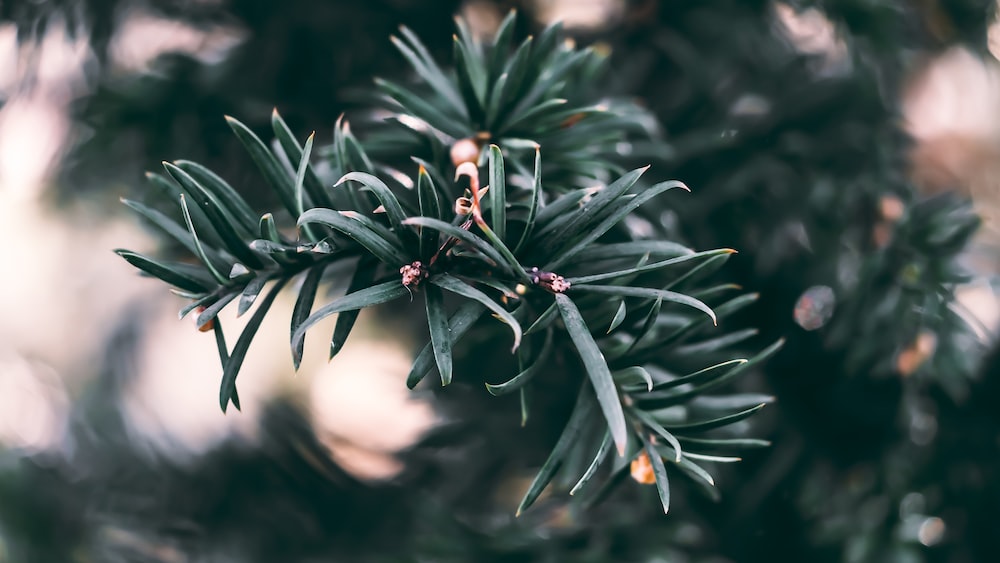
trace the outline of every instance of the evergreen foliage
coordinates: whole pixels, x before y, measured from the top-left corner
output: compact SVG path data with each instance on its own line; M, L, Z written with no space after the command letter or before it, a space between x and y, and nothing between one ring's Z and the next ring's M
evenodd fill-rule
M896 511L856 519L858 504L897 506L916 486L898 477L899 459L914 460L913 426L933 416L942 391L959 404L965 399L984 347L955 300L955 287L967 277L958 260L979 223L966 202L952 196L925 197L905 178L908 141L898 128L902 77L916 49L934 50L958 42L981 46L988 3L945 3L923 11L888 2L823 2L795 4L820 7L842 33L827 51L799 52L769 2L719 2L694 4L666 1L618 35L617 84L649 101L673 149L660 170L698 187L701 197L680 202L675 212L679 230L695 245L739 245L742 253L729 270L733 281L763 296L747 316L765 339L783 335L789 342L764 371L783 415L766 435L777 445L758 468L746 468L742 488L762 480L800 491L795 504L750 493L729 529L727 552L735 558L770 557L809 559L823 548L846 560L888 560L913 554L913 537L898 533ZM879 475L899 489L874 484L856 505L830 508L826 486L844 488L858 474ZM771 515L767 529L796 529L809 540L802 546L749 535L760 513Z
M789 40L770 1L628 1L622 25L568 42L558 25L526 37L525 18L506 17L493 40L479 41L460 21L453 41L444 28L455 5L431 8L410 2L355 3L308 18L324 45L336 44L359 63L326 75L304 68L296 40L238 51L217 82L205 82L193 62L133 93L104 90L83 106L86 118L106 125L83 151L120 151L102 142L123 129L160 135L147 146L158 157L190 149L199 163L178 160L147 176L157 191L125 202L174 240L169 259L118 253L190 301L183 311L218 339L221 363L220 407L239 406L237 375L256 328L280 290L298 296L290 327L293 362L301 358L304 332L321 318L338 314L330 354L340 351L362 307L394 320L417 314L428 338L406 383L434 394L450 421L404 455L408 471L389 486L356 483L327 459L301 414L278 402L260 424L268 437L255 452L229 443L191 466L148 457L126 440L104 444L87 440L92 434L124 435L115 415L94 415L101 402L84 400L72 436L82 445L77 459L31 458L4 464L0 487L0 521L12 560L65 560L82 551L99 560L169 559L170 553L241 560L647 561L966 561L987 560L998 546L990 528L996 479L995 440L996 357L979 366L984 344L955 300L956 287L968 278L959 263L979 220L957 195L923 196L905 179L907 140L898 128L898 92L915 56L961 42L981 46L989 1L971 0L922 4L836 0L792 2L794 8L820 7L838 29L842 52L803 53ZM303 26L296 9L234 6L255 38L290 37ZM351 100L371 99L363 82L374 73L379 101L337 121L329 145L301 135L301 124L332 123ZM252 316L247 329L229 346L215 315L228 305ZM323 83L295 91L296 81L235 79L256 64ZM222 101L179 107L164 84ZM149 126L154 115L200 125L192 130ZM502 498L527 470L535 479L520 484L515 504L488 499ZM928 545L919 530L942 523L946 534ZM267 125L261 103L278 103L288 123L275 111ZM212 123L226 123L239 142L223 139ZM145 496L152 482L176 495ZM359 17L380 31L353 33ZM148 104L136 102L149 91L165 94ZM217 119L225 111L253 121Z
M754 334L750 331L723 333L707 330L704 323L718 324L718 315L701 298L716 302L724 316L753 301L751 296L728 296L731 286L696 284L700 273L718 267L734 251L727 249L696 252L665 238L643 237L624 223L640 206L684 184L674 181L640 185L645 168L636 169L599 188L569 183L573 177L604 176L612 163L602 164L602 138L617 138L639 111L608 106L560 108L566 102L553 96L566 88L561 69L571 76L593 63L591 52L557 48L558 25L543 31L536 46L529 39L505 58L514 19L510 14L489 46L479 45L459 21L455 78L445 74L409 30L396 44L434 90L438 105L386 80L378 83L399 107L395 122L419 121L418 133L459 147L471 131L490 131L479 138L497 141L444 169L416 158L417 177L388 176L394 187L369 172L377 168L345 124L340 124L322 162L325 173L339 178L330 191L311 165L313 136L300 145L276 111L273 116L274 150L233 117L229 123L284 207L280 212L257 215L235 190L206 168L187 161L163 164L169 178L151 173L152 183L176 193L183 223L133 202L126 202L176 238L200 260L200 266L163 262L122 249L117 252L136 268L167 283L191 302L180 314L197 313L196 326L215 333L223 366L219 405L240 407L235 380L254 335L275 297L294 277L303 276L291 322L293 360L301 361L306 330L330 315L339 314L331 343L331 357L343 347L360 309L418 295L423 298L430 341L416 357L406 384L414 388L435 366L443 386L454 378L453 349L473 328L486 334L474 340L500 340L498 331L511 332L518 367L505 382L486 383L491 395L520 392L522 425L529 421L531 382L576 364L589 377L578 393L572 385L561 396L578 396L564 430L518 508L518 514L532 504L569 457L578 461L568 467L580 476L573 491L581 490L610 458L613 478L640 464L650 463L664 513L670 506L665 460L711 489L715 481L699 463L738 461L717 452L766 444L756 440L700 438L701 433L734 424L758 411L769 399L758 394L705 397L705 392L723 385L775 352L775 345L753 358L713 362L717 352ZM238 298L238 314L247 313L273 280L233 348L227 347L217 312ZM313 304L327 269L350 281L347 293L316 308ZM508 172L503 151L534 146L532 176ZM562 172L558 189L548 187L541 155L550 145ZM464 95L466 125L446 112L461 102ZM296 237L281 234L284 218L296 225ZM596 127L610 131L588 143ZM489 311L497 320L476 322Z

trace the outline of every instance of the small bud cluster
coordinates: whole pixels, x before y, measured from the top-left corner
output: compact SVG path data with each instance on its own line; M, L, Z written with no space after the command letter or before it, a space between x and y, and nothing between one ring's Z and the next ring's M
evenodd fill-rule
M536 267L529 272L533 283L540 286L553 293L563 293L569 289L571 284L560 275L550 272L542 272Z
M402 284L408 288L419 286L420 282L430 276L426 267L419 260L406 265L402 266L399 271L402 276Z

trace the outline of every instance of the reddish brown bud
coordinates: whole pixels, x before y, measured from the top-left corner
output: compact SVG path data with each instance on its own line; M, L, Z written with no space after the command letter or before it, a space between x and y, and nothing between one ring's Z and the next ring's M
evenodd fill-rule
M568 290L571 286L570 282L566 281L562 276L551 272L544 272L535 267L529 273L531 278L534 283L553 293L563 293Z
M422 263L421 261L415 261L410 264L405 265L398 270L402 276L402 283L405 287L412 288L419 286L420 282L430 276L427 269Z

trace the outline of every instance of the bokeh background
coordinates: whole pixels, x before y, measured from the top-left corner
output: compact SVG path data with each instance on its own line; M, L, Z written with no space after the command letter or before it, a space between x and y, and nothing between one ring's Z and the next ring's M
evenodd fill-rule
M723 502L676 509L667 522L640 520L621 504L582 523L552 508L543 520L515 523L509 517L531 467L507 468L485 444L461 445L450 435L461 411L404 387L416 337L366 317L344 353L330 364L315 355L294 374L281 314L265 322L241 376L242 412L220 413L215 398L219 365L213 340L175 317L183 302L112 254L112 248L157 249L159 239L118 201L120 197L145 198L143 172L180 157L204 163L259 201L265 194L222 117L229 114L260 130L276 106L294 130L327 141L340 114L362 115L370 103L372 76L402 76L407 70L387 39L402 23L413 29L442 60L450 57L453 14L463 14L477 34L489 35L511 7L521 11L520 35L560 19L577 42L602 45L614 54L608 93L633 95L656 114L674 151L663 171L692 185L697 196L677 221L699 245L749 248L752 255L734 267L764 295L763 332L809 350L795 305L816 279L798 279L802 247L822 257L823 236L839 242L846 228L809 221L812 187L844 193L880 182L912 186L916 198L971 198L984 223L957 258L972 274L957 294L980 348L990 348L1000 315L992 280L1000 264L1000 32L991 2L838 0L815 2L604 0L282 0L5 0L0 3L0 369L0 561L302 561L349 560L924 561L999 561L996 483L1000 433L988 397L997 397L996 375L969 350L969 378L945 367L916 389L900 382L936 353L927 337L881 358L895 374L865 385L788 360L753 384L779 397L779 412L760 427L777 446L722 477ZM485 415L461 432L488 432L493 422ZM488 491L492 511L465 506ZM776 208L746 194L764 193L786 204ZM472 516L426 515L427 505ZM474 483L494 478L502 484L483 491ZM884 199L886 218L900 200ZM895 147L876 156L871 147Z

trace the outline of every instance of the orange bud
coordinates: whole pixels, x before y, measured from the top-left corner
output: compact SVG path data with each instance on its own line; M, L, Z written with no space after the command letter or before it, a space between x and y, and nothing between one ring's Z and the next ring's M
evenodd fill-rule
M925 330L920 333L916 339L910 346L899 353L896 359L896 368L898 373L905 377L910 375L917 371L927 360L931 358L936 350L937 342L937 337L933 332Z
M655 477L652 465L649 457L646 451L642 451L631 463L630 469L632 478L639 483L648 485L655 483Z
M205 323L201 325L197 325L197 320L199 315L207 309L203 306L200 306L195 309L195 314L194 318L197 327L200 332L206 332L214 330L215 324L215 320L214 318Z

